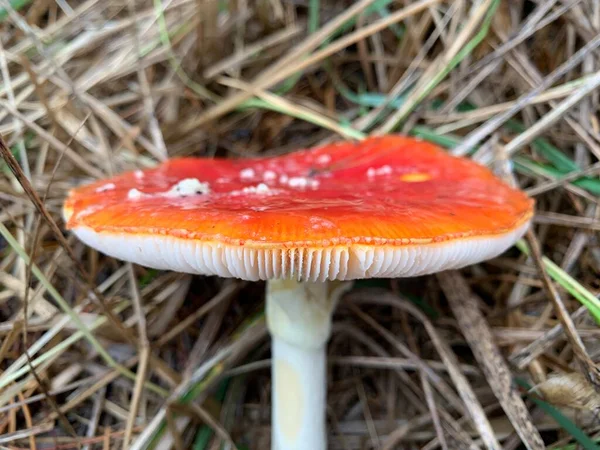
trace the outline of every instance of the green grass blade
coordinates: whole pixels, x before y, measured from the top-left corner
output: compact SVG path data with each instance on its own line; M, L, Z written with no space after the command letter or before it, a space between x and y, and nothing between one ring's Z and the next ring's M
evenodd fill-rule
M538 138L533 141L533 147L559 170L565 172L577 171L581 169L578 165L561 151L543 138ZM508 129L521 133L527 130L525 126L515 120L510 120L505 124Z
M13 10L18 11L26 6L32 2L32 0L10 0L9 4ZM2 7L1 9L0 7L0 22L1 22L5 21L8 16L8 12L7 9Z
M582 430L574 423L557 409L537 396L528 394L528 397L541 409L549 416L553 418L561 428L562 428L586 450L600 450L600 446L595 442ZM530 390L531 386L523 379L516 378L515 382L525 389Z
M436 144L446 148L451 149L457 146L460 141L460 138L455 136L449 135L442 135L436 132L432 129L428 127L422 126L414 126L408 133L414 136Z
M211 427L207 425L202 425L198 430L195 437L193 445L193 450L204 450L207 448L211 438L213 434L213 431ZM221 404L224 400L229 386L230 378L225 378L220 384L217 391L213 397Z
M551 166L532 161L524 157L514 157L513 161L515 165L515 169L520 172L529 175L539 175L554 179L561 178L573 172L563 172ZM585 176L569 182L595 195L600 195L600 179Z
M291 116L296 118L333 131L340 132L344 137L354 139L360 140L364 139L366 135L360 131L353 128L347 123L338 123L337 130L335 127L335 123L329 119L319 115L315 114L314 115L307 111L295 111L287 109L278 105L259 98L255 98L245 101L242 107L247 108L258 108L267 109Z
M595 319L598 324L600 324L600 299L596 298L592 293L548 258L542 255L542 261L549 276L583 305L586 306ZM527 244L523 239L516 243L517 248L527 255L531 254Z
M320 14L320 0L309 0L309 8L308 29L309 33L313 33L319 28Z

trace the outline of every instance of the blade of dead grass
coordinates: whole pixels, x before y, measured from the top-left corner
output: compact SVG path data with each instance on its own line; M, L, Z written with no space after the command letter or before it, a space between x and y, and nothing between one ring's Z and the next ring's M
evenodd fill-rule
M590 230L600 231L600 221L594 217L582 217L573 215L549 212L537 212L534 218L534 222L540 224L551 224L559 226L574 228L578 228Z
M24 260L25 264L31 264L31 268L32 272L41 283L63 311L78 328L102 358L108 365L116 370L122 375L133 380L137 378L132 372L116 362L99 342L89 329L83 322L79 316L70 306L45 276L36 264L34 264L24 250L18 243L4 224L0 223L0 234L8 243L13 250ZM166 394L164 390L152 383L147 382L146 387L159 394L164 396Z
M477 86L494 72L503 62L501 56L531 35L537 27L534 25L542 26L551 22L559 17L568 9L570 5L566 5L554 14L547 16L545 20L539 20L553 7L557 0L551 0L538 5L534 12L527 18L527 22L522 26L517 35L494 51L472 65L462 73L468 74L475 73L475 76L460 90L450 100L443 108L443 112L448 113L458 106Z
M0 105L12 115L16 117L34 132L45 140L58 152L64 152L66 157L76 166L82 169L90 175L97 178L103 178L103 173L93 166L74 150L61 142L51 134L46 131L41 127L14 108L8 103L4 101L0 101ZM2 146L6 145L2 142Z
M453 150L453 154L458 155L464 155L468 153L487 136L494 132L505 122L512 117L519 111L531 103L532 99L540 94L552 85L578 64L580 64L586 56L600 45L600 35L587 44L568 60L542 80L544 81L528 92L520 96L512 107L504 112L495 116L471 133L465 137L463 141Z
M132 294L132 301L137 319L139 345L138 343L139 360L137 372L132 398L130 404L130 409L123 440L123 450L128 448L136 421L143 392L143 389L147 375L151 349L146 330L146 321L144 311L141 302L140 294L132 264L128 263L127 265Z
M438 61L430 66L428 70L421 78L417 86L402 105L400 109L387 119L385 123L374 131L375 134L387 134L396 128L421 102L454 68L480 44L487 34L494 14L500 2L499 0L486 0L478 5L461 32L452 43L451 47L445 51ZM482 22L480 29L470 41L466 41L480 22Z
M427 118L430 124L447 124L436 127L436 132L440 134L447 134L463 128L465 128L487 119L505 111L515 105L515 101L509 101L467 110L453 113L444 114L445 106L440 110L429 114ZM566 97L574 92L583 85L590 79L590 74L548 89L531 99L531 105L537 105L544 104L554 100L558 100ZM459 107L466 103L461 103Z
M17 146L20 159L23 165L23 171L28 178L31 178L31 172L29 166L29 161L23 135L22 124L15 116L13 119L15 131L17 138ZM14 108L16 108L16 104L15 97L9 72L4 47L0 41L0 72L2 75L3 82L6 87L6 91L9 103Z
M349 307L357 316L375 330L387 341L392 345L405 357L418 366L420 370L427 374L436 390L457 410L464 414L464 408L459 398L445 381L444 379L439 376L419 358L403 343L399 340L390 332L383 327L372 317L365 313L355 306L350 304Z
M249 92L259 98L250 100L245 103L245 107L260 107L285 114L314 124L333 131L346 138L361 140L365 138L365 134L348 126L341 125L336 121L329 118L315 111L309 109L300 105L294 104L290 101L284 98L266 91L254 89L252 85L237 80L221 78L220 82L225 85Z
M179 403L186 404L198 398L213 383L222 376L230 361L239 358L259 341L266 336L265 317L261 314L249 319L239 326L229 342L213 356L200 365L193 373L171 392L164 405L147 425L130 446L130 450L141 450L155 445L160 439L165 429L169 405Z
M346 22L364 10L376 0L361 0L329 22L319 30L302 43L297 46L286 55L269 67L263 70L261 74L252 81L252 85L257 89L266 89L281 80L278 80L273 83L269 83L270 78L287 66L295 64L297 60L317 48L325 39ZM236 108L245 101L251 99L251 94L245 92L241 92L226 99L216 105L185 126L183 132L188 132L207 122L214 120ZM298 71L293 70L292 74Z
M600 87L600 72L598 72L588 78L584 84L568 97L561 102L553 109L525 131L516 137L504 146L504 152L509 156L511 155L532 141L544 131L562 117L567 111L580 102L593 91ZM477 154L473 157L485 163L491 163L492 156L488 152L485 157L479 158Z
M145 70L141 64L141 57L140 32L135 15L136 9L134 0L128 0L128 6L129 12L133 19L134 24L133 28L134 30L133 35L134 49L137 55L136 62L137 70L137 74L143 99L143 103L144 113L149 126L154 146L157 150L158 156L160 156L162 161L168 159L168 154L162 133L160 129L158 121L154 112L155 108L154 102L151 96L149 82Z
M545 270L552 279L559 283L561 287L567 291L582 304L587 307L596 320L600 325L600 300L587 289L548 258L541 255L541 260L545 266ZM524 240L516 242L516 246L525 254L530 255L531 250Z
M164 14L165 7L164 6L162 0L154 0L154 5L157 22L160 32L161 43L168 49L169 55L169 62L171 67L181 80L197 94L202 98L211 101L216 102L220 101L218 97L202 85L192 80L187 73L183 70L179 61L172 48L170 36ZM193 23L184 24L191 29L193 28Z
M28 429L33 428L33 422L31 412L29 408L25 403L22 407L22 412L25 418L25 422ZM29 437L29 445L31 450L37 450L37 446L33 435ZM23 402L25 398L21 392L20 392L18 396L19 400Z
M0 444L9 444L19 440L26 439L32 436L38 435L52 431L55 425L53 422L48 422L32 427L28 429L20 430L10 433L6 433L0 436Z
M548 349L560 338L564 336L562 325L559 323L547 331L540 337L526 346L514 352L508 357L508 361L519 369L522 370L534 360ZM576 320L579 319L589 312L585 306L580 306L571 316L572 320Z
M545 290L552 302L557 316L563 327L565 333L583 373L589 382L598 390L600 390L600 371L596 365L591 359L586 350L582 340L578 333L557 289L551 281L546 269L546 265L543 262L539 243L533 231L529 230L527 234L527 238L532 257L535 262L542 280Z
M478 300L460 274L455 271L440 272L437 277L444 292L460 328L483 371L491 388L521 439L524 445L530 450L545 449L545 444L533 423L525 405L513 386L511 374L496 345L489 327L479 309Z
M70 346L85 336L83 332L77 331L69 336L35 359L30 363L35 369L48 361L52 361ZM0 377L0 387L4 388L12 382L16 380L30 371L29 366L23 367L27 361L25 357L19 359L5 372ZM104 317L100 317L93 322L89 326L90 331L96 329L107 322ZM57 324L51 331L59 331L70 318L66 315L64 321ZM6 397L4 392L0 394L0 404L4 404L8 401L10 396ZM30 353L33 354L32 350Z
M104 301L102 295L98 292L92 279L72 250L57 224L50 214L29 180L24 174L20 166L0 136L0 153L36 208L52 231L59 243L71 259L93 293L93 297L111 322L115 327L125 338L131 342L132 338L130 333L114 315ZM20 257L28 256L23 253Z
M421 0L406 7L394 13L333 42L324 48L303 59L302 57L318 47L331 33L348 20L361 12L375 0L362 0L346 10L288 53L284 57L262 72L251 84L253 88L265 90L292 75L363 39L411 16L439 2L441 0ZM183 125L182 132L188 132L233 110L253 96L247 92L242 92L225 99L195 119Z
M34 356L60 332L67 324L70 319L65 315L52 327L37 339L28 349L30 356ZM26 363L26 357L21 354L0 376L0 387L4 387L11 381L22 375L17 373L13 375L12 374L23 367ZM23 321L19 321L14 324L13 330L17 328L20 332L23 325ZM17 336L11 331L11 335L6 338L6 342L9 342ZM35 361L34 364L36 364L43 361ZM50 351L58 351L53 349ZM46 357L50 357L46 353ZM22 373L26 373L27 369L26 370Z
M234 54L221 60L213 65L207 68L203 73L204 78L210 79L222 74L227 71L237 68L251 57L273 46L284 43L288 40L296 37L303 31L298 24L293 24L282 30L269 35L260 41L246 45L243 52Z
M425 328L437 352L440 356L456 388L475 427L479 433L486 447L490 449L501 449L502 447L496 438L492 427L487 417L468 380L462 372L458 361L454 353L450 348L440 337L433 325L426 316L409 302L395 296L381 293L377 295L367 296L360 298L358 294L351 294L351 298L359 297L362 303L371 303L391 306L407 312L419 320Z
M218 294L208 301L200 308L182 320L159 337L155 344L159 347L163 346L188 327L201 318L219 304L228 300L243 287L244 283L231 282L227 284L220 290Z

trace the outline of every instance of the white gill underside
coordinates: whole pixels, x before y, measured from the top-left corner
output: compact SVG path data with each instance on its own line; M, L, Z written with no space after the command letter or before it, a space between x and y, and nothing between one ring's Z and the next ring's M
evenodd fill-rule
M495 237L470 238L436 244L407 246L385 246L381 247L357 244L320 249L314 248L304 248L280 250L243 247L164 236L153 237L104 233L96 233L90 229L81 227L74 230L77 237L90 246L110 256L153 268L180 272L231 277L255 281L277 278L291 278L303 281L345 280L367 278L390 278L416 276L462 267L497 256L514 244L527 231L528 223L515 230Z

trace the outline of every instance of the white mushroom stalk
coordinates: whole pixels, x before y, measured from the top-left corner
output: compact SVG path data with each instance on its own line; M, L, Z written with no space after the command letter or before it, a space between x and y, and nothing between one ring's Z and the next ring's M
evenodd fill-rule
M326 347L330 336L332 314L340 297L350 286L350 282L299 282L292 280L271 280L267 283L266 302L266 314L268 327L272 340L272 450L325 450L327 446L326 419L327 364L326 357Z

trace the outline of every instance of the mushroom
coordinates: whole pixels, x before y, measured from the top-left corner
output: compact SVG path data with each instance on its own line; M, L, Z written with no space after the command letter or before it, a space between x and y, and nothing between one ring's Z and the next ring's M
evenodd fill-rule
M266 280L266 318L272 341L272 447L277 450L300 449L320 450L326 448L326 344L330 335L332 311L351 279L409 277L462 267L494 257L508 249L527 231L533 212L533 201L524 194L502 182L487 169L469 160L451 156L433 144L410 138L394 135L369 138L361 142L342 142L276 157L235 159L174 158L153 169L126 173L72 190L66 200L63 212L68 227L85 243L112 257L159 269L250 280Z

